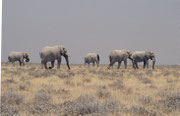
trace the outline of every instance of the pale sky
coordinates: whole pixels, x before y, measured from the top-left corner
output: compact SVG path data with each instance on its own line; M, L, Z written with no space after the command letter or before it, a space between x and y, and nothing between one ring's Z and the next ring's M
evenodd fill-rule
M90 52L96 52L100 54L101 64L108 64L109 62L108 56L111 51L117 49L126 49L132 51L137 51L146 50L154 52L156 54L157 64L165 64L173 65L175 64L180 65L180 0L3 0L2 39L2 61L7 61L8 54L12 51L21 51L28 52L30 56L31 62L35 62L40 63L39 52L43 46L63 45L67 49L70 56L70 63L75 64L82 64L85 55ZM64 58L62 62L65 62Z

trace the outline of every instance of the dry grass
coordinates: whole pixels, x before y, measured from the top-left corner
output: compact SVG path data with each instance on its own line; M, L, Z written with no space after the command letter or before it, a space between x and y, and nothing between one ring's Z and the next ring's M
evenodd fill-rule
M71 70L69 71L65 65L62 65L60 70L55 69L49 70L41 69L40 64L28 64L22 67L2 64L1 103L1 114L4 115L65 115L106 115L137 116L141 115L152 116L171 116L180 114L180 66L157 66L156 70L146 69L133 70L131 66L126 69L122 68L118 70L116 68L107 70L107 65L100 65L100 68L89 66L91 67L85 67L82 65L71 65Z

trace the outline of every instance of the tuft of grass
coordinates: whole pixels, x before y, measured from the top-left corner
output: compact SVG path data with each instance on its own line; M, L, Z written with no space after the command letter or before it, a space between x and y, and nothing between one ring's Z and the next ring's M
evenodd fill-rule
M44 91L40 91L36 93L34 100L35 100L35 104L32 104L29 109L29 113L34 114L38 114L42 115L46 113L51 113L52 108L52 104L49 102L52 100L51 96L44 92Z
M167 95L165 99L159 101L162 106L162 109L167 112L171 112L180 111L180 93L173 93L175 94L171 94Z
M148 110L141 106L132 106L129 110L129 112L133 114L133 115L144 116L151 116L151 115L155 116L156 114L155 113L151 114Z
M140 77L136 78L142 82L142 83L147 84L151 84L152 82L149 78L143 77L142 76Z
M115 89L118 89L123 90L125 87L122 81L118 80L116 81L111 84L109 84L109 86Z
M23 103L24 96L23 98L23 96L13 92L7 92L5 95L1 96L1 99L2 103L6 104L15 105L21 105L19 104Z
M96 115L106 115L106 113L111 114L115 113L120 112L120 109L117 101L114 100L106 101L102 103L101 103L97 101L94 100L96 99L92 96L86 94L86 95L79 96L76 100L72 101L67 101L63 103L63 107L65 108L64 111L65 111L65 115L89 115L87 114Z
M111 93L105 89L98 89L97 94L98 98L104 98L102 99L106 98L109 98L111 95Z
M16 83L13 77L10 79L5 80L5 83Z
M1 104L0 102L1 106L0 112L1 116L12 116L17 115L15 116L19 115L19 112L20 108L18 106L10 105L2 103Z
M50 95L49 96L46 92L42 91L39 91L35 96L35 103L38 103L36 104L41 103L39 104L43 103L41 104L49 103L51 99L52 99Z
M140 98L139 101L144 105L148 105L152 103L152 97L148 96L144 96Z

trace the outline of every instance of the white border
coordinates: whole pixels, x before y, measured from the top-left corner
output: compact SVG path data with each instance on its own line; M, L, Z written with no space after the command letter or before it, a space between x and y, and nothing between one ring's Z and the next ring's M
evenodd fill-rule
M1 60L1 56L2 56L1 52L2 44L2 0L0 0L0 39L1 37L0 44L0 62ZM0 96L1 94L1 61L0 63ZM0 99L1 99L1 98L0 97Z

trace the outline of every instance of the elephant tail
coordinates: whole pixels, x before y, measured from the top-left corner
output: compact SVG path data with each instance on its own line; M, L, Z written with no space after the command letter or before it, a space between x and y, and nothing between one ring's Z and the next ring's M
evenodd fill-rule
M97 56L98 61L100 61L100 58L98 53Z

